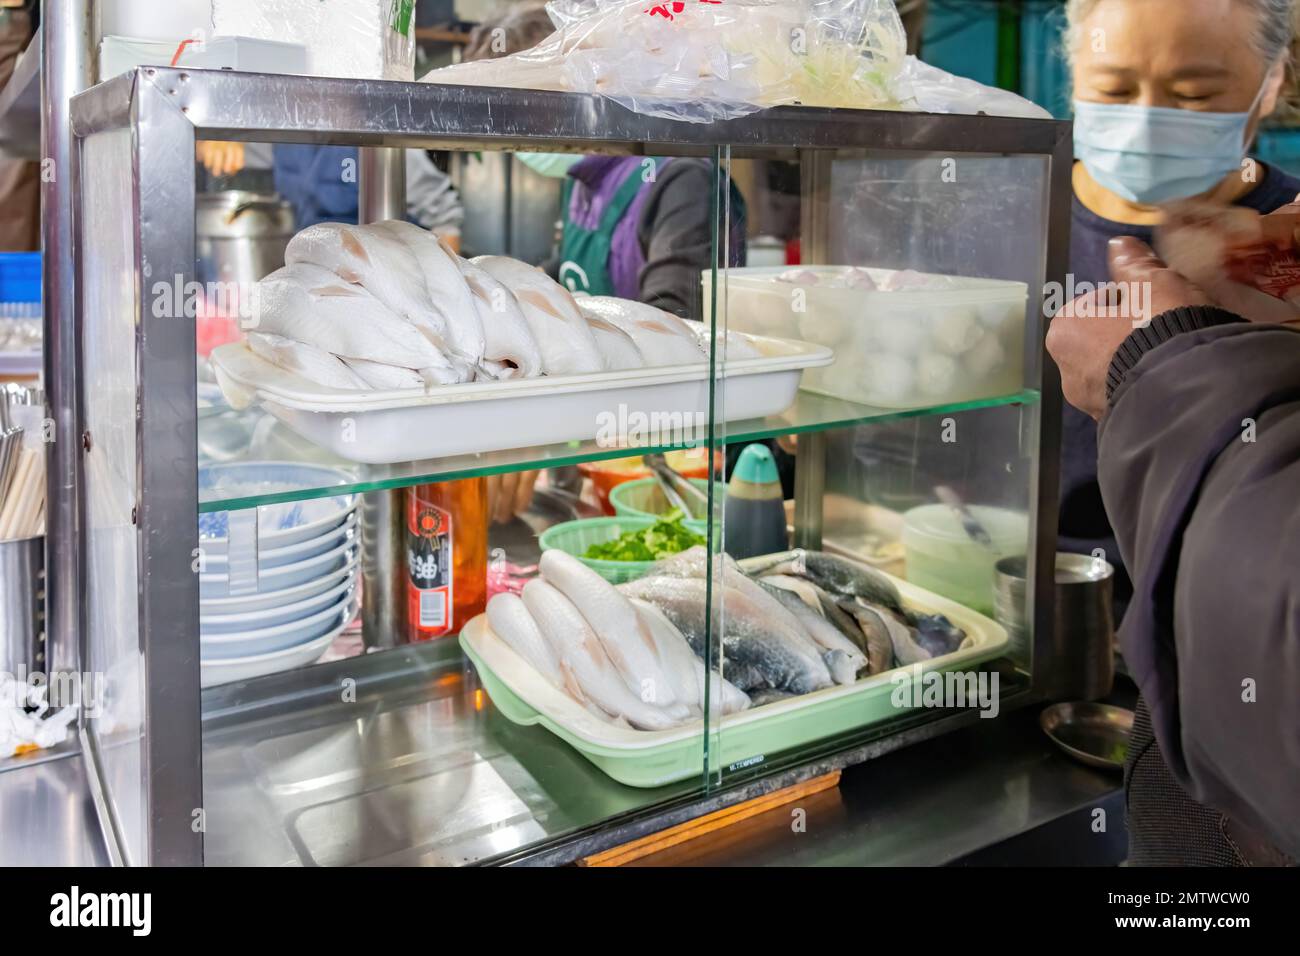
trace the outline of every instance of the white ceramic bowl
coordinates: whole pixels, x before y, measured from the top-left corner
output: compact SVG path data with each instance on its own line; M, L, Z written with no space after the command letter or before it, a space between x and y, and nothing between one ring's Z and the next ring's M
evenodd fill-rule
M200 499L219 493L224 497L246 496L300 488L324 488L346 484L353 479L347 472L325 466L284 462L236 462L204 465L199 470ZM351 494L264 505L258 508L259 545L263 550L279 548L314 538L340 525L357 506L357 496ZM199 517L200 543L208 555L224 554L228 548L227 512L202 513Z
M292 603L269 609L226 614L200 614L200 635L205 638L216 635L244 633L302 621L326 609L334 607L342 600L355 592L359 580L355 570L348 573L341 582L328 590Z
M246 657L201 661L201 686L205 688L286 671L312 664L322 656L350 621L345 621L334 629L315 640L279 651Z
M326 553L301 561L279 567L264 570L259 574L256 594L262 594L296 587L324 575L328 575L345 567L353 561L360 549L355 543L347 542ZM230 593L228 576L224 571L220 573L204 573L200 575L200 599L236 597Z
M329 607L305 618L277 626L252 630L219 634L200 634L200 657L202 661L243 658L273 653L313 641L354 618L358 607L357 597L349 592Z
M276 591L233 597L202 598L200 604L201 619L205 617L251 613L274 610L312 598L334 589L358 573L360 555L354 555L346 567L312 579L300 585Z
M333 550L346 541L356 541L357 533L355 529L357 521L356 512L347 513L343 523L313 538L285 546L268 549L259 542L258 563L261 570L278 567L302 561ZM229 559L228 552L212 554L204 550L204 568L207 573L226 573Z

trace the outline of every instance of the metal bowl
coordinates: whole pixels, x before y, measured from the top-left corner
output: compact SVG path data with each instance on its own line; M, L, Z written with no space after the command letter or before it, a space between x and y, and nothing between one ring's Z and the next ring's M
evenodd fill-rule
M1047 707L1040 715L1040 726L1058 747L1072 757L1090 766L1111 770L1123 770L1134 715L1132 711L1120 707L1090 702L1060 703Z

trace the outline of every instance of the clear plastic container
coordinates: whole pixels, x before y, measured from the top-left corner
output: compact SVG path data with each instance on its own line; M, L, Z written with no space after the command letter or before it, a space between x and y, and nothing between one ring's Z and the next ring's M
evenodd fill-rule
M972 539L956 513L947 504L928 504L905 512L902 539L904 548L907 581L948 598L987 616L993 616L995 600L995 566L1002 558L1025 554L1029 528L1027 515L1021 512L973 504L967 509L987 532L992 542L992 549Z
M834 364L805 373L802 389L864 404L892 408L921 408L1002 396L1022 391L1024 378L1024 340L1028 286L1021 282L842 266L808 266L729 269L726 300L728 330L764 335L793 337L834 350ZM703 273L705 310L711 311L711 276Z

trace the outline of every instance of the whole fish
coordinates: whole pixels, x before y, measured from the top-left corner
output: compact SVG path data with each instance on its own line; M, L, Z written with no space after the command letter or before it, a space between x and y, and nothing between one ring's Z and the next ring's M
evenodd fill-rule
M631 692L583 616L567 598L544 580L537 578L525 585L522 594L524 604L555 653L566 687L575 700L589 699L613 718L625 718L634 727L645 730L665 730L681 724L681 717L674 717L664 709L644 701Z
M515 259L503 256L480 256L469 260L513 292L525 319L540 349L543 373L554 376L599 372L606 370L606 362L598 347L592 332L570 293L541 270Z
M565 689L565 680L554 651L543 635L520 597L510 592L496 594L487 604L486 613L494 633L503 640L551 683L558 688Z
M665 670L656 638L628 599L600 575L574 557L560 550L552 549L543 553L538 565L541 575L575 605L593 630L630 690L642 699L671 710L678 701L673 681Z
M722 642L725 663L754 668L772 686L798 693L807 693L832 685L832 678L815 645L806 635L794 633L766 605L755 602L750 595L728 585L722 588L721 605L715 602L712 617L712 629L717 632L721 622L720 606L725 606L726 629ZM619 586L624 594L642 599L660 608L684 635L698 656L704 657L705 629L706 581L698 578L651 577ZM772 597L764 595L771 606L789 616ZM730 673L725 665L722 673Z
M816 611L812 610L801 598L791 591L774 585L760 579L758 583L787 609L822 650L822 657L836 683L849 684L856 681L858 673L868 667L869 659L856 644L852 642Z

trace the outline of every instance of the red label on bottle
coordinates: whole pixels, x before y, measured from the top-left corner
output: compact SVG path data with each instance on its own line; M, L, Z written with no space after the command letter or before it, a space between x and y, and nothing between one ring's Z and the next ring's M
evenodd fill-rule
M407 545L408 582L408 622L418 640L446 635L451 631L453 623L453 567L452 516L447 511L416 500L408 526Z

